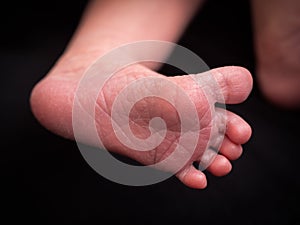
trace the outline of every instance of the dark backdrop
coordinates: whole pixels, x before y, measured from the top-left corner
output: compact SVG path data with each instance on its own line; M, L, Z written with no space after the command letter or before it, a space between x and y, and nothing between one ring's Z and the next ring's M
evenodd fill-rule
M262 98L256 84L250 97L244 104L228 107L243 116L253 127L253 135L249 143L244 146L244 153L240 160L233 163L233 170L227 177L217 178L208 174L209 187L204 190L193 190L184 186L175 178L171 178L159 184L143 187L130 187L116 184L106 180L94 172L84 161L74 142L63 139L49 132L39 125L31 113L28 101L31 90L35 83L45 75L62 52L74 30L86 3L85 1L35 1L7 2L1 6L1 40L0 44L1 86L1 138L3 144L1 150L1 203L2 207L0 220L8 219L4 224L18 222L27 222L43 224L106 224L107 222L125 224L252 224L298 224L300 219L299 196L300 185L299 172L299 112L285 111L272 106ZM233 0L222 1L210 0L196 17L180 42L195 52L206 61L211 68L227 65L238 65L246 67L255 75L255 70L249 3L245 1Z

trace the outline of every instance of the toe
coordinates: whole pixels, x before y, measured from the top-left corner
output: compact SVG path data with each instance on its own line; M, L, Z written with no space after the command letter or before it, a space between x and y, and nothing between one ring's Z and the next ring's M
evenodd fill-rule
M203 78L205 78L205 75L212 76L215 81L208 79L210 92L216 95L214 100L224 103L223 101L228 104L234 104L242 102L247 98L252 88L253 82L252 77L249 71L242 67L229 66L227 67L223 67L211 70L205 73L201 73L195 76L195 79L199 81L199 83L203 82ZM219 96L221 93L221 97Z
M219 151L220 153L230 160L234 160L238 159L241 155L243 150L242 151L242 146L234 143L230 140L228 139L230 138L225 137Z
M240 117L237 115L233 113L228 111L227 114L227 123L226 134L229 139L236 144L243 144L247 142L250 139L252 132L250 125Z
M187 186L191 188L200 189L204 189L207 185L207 180L205 174L199 170L198 170L192 165L190 165L188 166L176 174L176 177L183 183Z
M221 155L217 155L214 160L207 169L210 172L214 175L217 176L223 176L227 174L231 171L232 167L231 163L230 162L226 157Z

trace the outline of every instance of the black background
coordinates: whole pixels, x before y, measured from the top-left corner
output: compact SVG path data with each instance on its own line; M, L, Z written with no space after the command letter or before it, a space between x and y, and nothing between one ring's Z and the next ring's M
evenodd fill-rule
M206 190L193 190L184 186L175 177L158 184L144 187L129 187L110 182L95 173L82 158L75 143L59 137L49 132L39 125L30 112L29 101L30 92L35 83L45 75L63 51L75 28L86 3L85 1L24 1L7 3L1 6L1 41L0 45L1 85L1 138L3 144L1 150L1 208L0 224L11 224L15 222L27 222L43 224L105 224L109 223L132 224L299 224L300 207L299 151L299 112L282 110L270 104L262 97L256 84L250 97L245 103L228 107L243 116L253 127L253 137L244 147L244 155L233 163L233 170L228 176L217 178L207 174L209 184ZM248 2L235 0L222 1L210 0L194 19L180 43L202 57L211 68L228 65L239 65L248 68L253 74L255 80L255 69L250 10Z

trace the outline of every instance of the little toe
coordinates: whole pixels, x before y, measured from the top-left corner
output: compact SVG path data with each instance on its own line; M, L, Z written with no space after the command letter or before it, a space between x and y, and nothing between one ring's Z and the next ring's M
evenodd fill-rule
M226 137L225 136L219 152L223 155L230 160L234 160L238 159L241 155L243 151L242 146L238 144L233 143L230 139Z
M230 162L225 156L221 155L218 154L213 161L208 167L207 170L213 174L213 175L218 176L223 176L227 174L231 171L232 167L231 163Z
M199 170L198 170L192 165L190 165L188 166L176 174L176 176L182 183L191 188L200 189L204 189L207 185L207 180L205 174Z
M227 121L226 134L229 139L236 144L243 144L247 142L250 138L252 133L252 130L249 124L245 121L239 116L231 112L227 111Z

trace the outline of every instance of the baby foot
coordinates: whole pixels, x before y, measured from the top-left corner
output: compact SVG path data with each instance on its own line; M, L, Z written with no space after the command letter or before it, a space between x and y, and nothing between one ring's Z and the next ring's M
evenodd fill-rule
M97 100L95 117L98 134L104 146L110 151L125 155L146 165L150 165L161 161L169 157L175 149L180 137L180 120L175 108L162 99L152 97L143 99L133 106L129 116L131 132L139 138L146 139L150 134L149 123L152 118L159 117L163 119L167 129L165 137L159 145L150 151L136 151L124 145L117 136L110 120L113 104L121 90L134 81L146 78L143 89L132 91L136 95L142 94L145 89L156 88L160 85L153 85L156 79L171 82L184 90L194 104L200 121L199 138L194 152L192 152L191 157L176 173L177 178L190 188L206 188L207 182L205 174L194 167L193 163L201 161L206 157L205 152L211 134L216 137L218 131L212 125L212 120L217 120L217 126L226 123L226 134L219 152L206 170L217 176L223 176L230 172L231 168L230 160L236 160L242 153L242 145L250 138L252 128L242 119L233 113L226 111L226 122L219 118L213 117L214 103L218 101L218 96L210 96L213 102L208 101L206 95L214 95L215 90L209 87L210 93L204 93L205 87L196 86L194 79L200 79L203 74L195 75L192 80L190 76L166 77L141 66L133 66L120 71L110 80L106 83ZM74 138L72 123L72 110L76 88L87 65L84 61L80 60L82 66L78 66L78 61L73 59L58 63L46 78L36 85L31 95L31 104L33 112L39 121L47 128L55 133L68 138ZM239 67L225 67L209 71L211 76L217 81L227 104L235 104L244 101L247 97L252 87L252 78L248 71ZM173 172L173 168L182 163L180 158L175 155L174 159L164 165L161 169ZM82 141L91 144L94 140L90 140L82 134ZM125 108L129 102L124 102ZM86 98L89 102L89 93ZM64 68L74 68L67 70Z
M268 99L278 105L291 108L292 107L300 107L300 65L299 61L300 57L300 18L299 14L300 10L300 2L296 0L275 0L267 1L253 0L253 14L257 63L257 69L259 84L261 87L262 91Z

